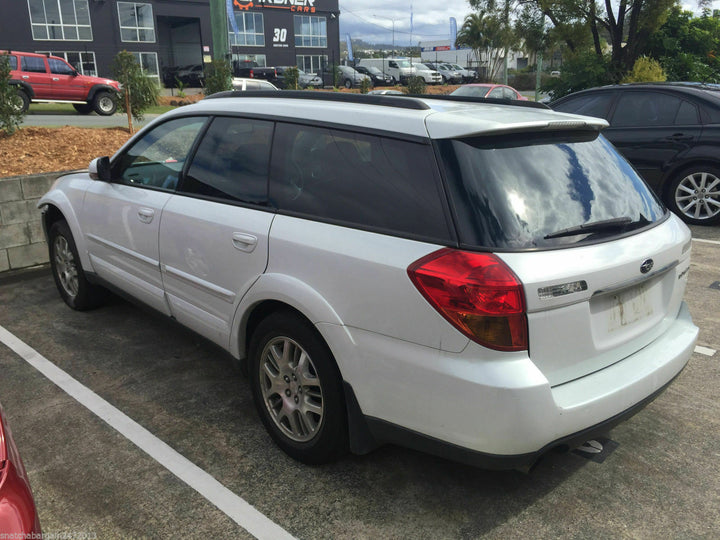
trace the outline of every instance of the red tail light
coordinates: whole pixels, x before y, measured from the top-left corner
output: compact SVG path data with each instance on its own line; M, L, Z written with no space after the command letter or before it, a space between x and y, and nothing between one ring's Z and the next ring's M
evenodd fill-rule
M251 69L250 68L249 74L249 78L254 78L254 71Z
M469 338L486 347L504 351L528 350L528 336L523 287L520 281L504 263L492 254L467 252L445 248L424 257L409 266L407 271L410 278L421 293L439 313Z

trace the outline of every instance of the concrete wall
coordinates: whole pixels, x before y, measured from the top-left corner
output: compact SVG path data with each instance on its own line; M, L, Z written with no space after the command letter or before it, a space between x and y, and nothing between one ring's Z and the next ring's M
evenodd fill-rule
M49 173L45 174L16 177L0 178L0 272L25 268L48 262L48 251L41 223L41 213L36 207L37 201L50 187L56 178L65 173Z

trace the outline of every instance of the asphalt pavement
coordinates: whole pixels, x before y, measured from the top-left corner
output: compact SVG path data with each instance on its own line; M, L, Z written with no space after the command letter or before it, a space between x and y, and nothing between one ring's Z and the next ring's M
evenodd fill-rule
M94 113L85 115L76 113L61 114L42 112L44 113L34 113L31 106L30 110L25 116L21 125L24 126L47 127L72 126L77 127L127 127L128 123L127 116L119 113L109 116L100 116ZM158 116L158 114L145 114L143 121L133 120L133 126L138 127L143 126Z
M331 465L312 467L295 462L274 446L253 409L248 383L230 357L215 346L164 317L114 297L104 307L85 313L71 311L61 300L46 268L0 279L0 397L28 472L45 532L99 538L137 537L230 538L374 539L511 538L720 538L720 316L720 227L693 227L693 253L686 298L700 333L698 347L683 372L657 400L607 435L617 447L601 464L572 453L550 453L529 473L484 471L390 445L363 456L349 456Z

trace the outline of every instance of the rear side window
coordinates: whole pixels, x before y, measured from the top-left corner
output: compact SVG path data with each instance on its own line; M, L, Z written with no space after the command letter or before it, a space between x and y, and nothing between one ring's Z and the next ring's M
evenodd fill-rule
M268 167L273 130L273 122L241 118L219 117L214 119L198 148L180 190L187 193L231 201L264 204L267 200Z
M606 119L612 102L613 94L605 92L603 93L596 93L583 95L572 98L551 107L557 111L601 118Z
M623 92L619 99L611 123L613 127L636 127L659 126L669 126L674 125L677 114L683 101L675 96L656 92Z
M682 101L676 116L675 121L675 125L696 125L700 123L699 120L697 107L693 104L686 101Z
M554 134L485 137L437 141L447 174L452 204L455 209L461 243L467 246L506 249L524 249L549 248L604 240L651 224L664 216L664 209L643 181L632 168L603 137L594 138L594 134L578 134L574 136ZM564 235L563 231L587 224L596 224L608 220L621 221L620 226L604 228L591 233Z
M447 241L450 237L431 146L383 137L308 126L278 124L270 188L271 200L280 210L320 219L349 224L371 229Z
M46 73L45 61L43 57L25 56L21 56L21 70L27 72L31 72Z
M16 57L12 55L8 55L10 70L16 70L17 68L17 59Z

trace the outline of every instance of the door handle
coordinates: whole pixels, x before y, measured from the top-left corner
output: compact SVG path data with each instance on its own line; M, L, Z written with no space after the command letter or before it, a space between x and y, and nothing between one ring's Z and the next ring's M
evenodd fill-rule
M257 237L246 233L234 232L232 235L232 239L233 247L239 250L249 253L253 251L257 245L258 239Z
M52 80L53 81L58 81L61 79L53 77Z
M152 222L155 214L155 210L148 208L140 208L138 211L138 216L141 222L148 224Z
M686 135L683 133L676 133L665 138L665 140L670 141L688 141L693 139L694 137L691 135Z
M23 74L22 79L29 79L29 76L24 75Z

